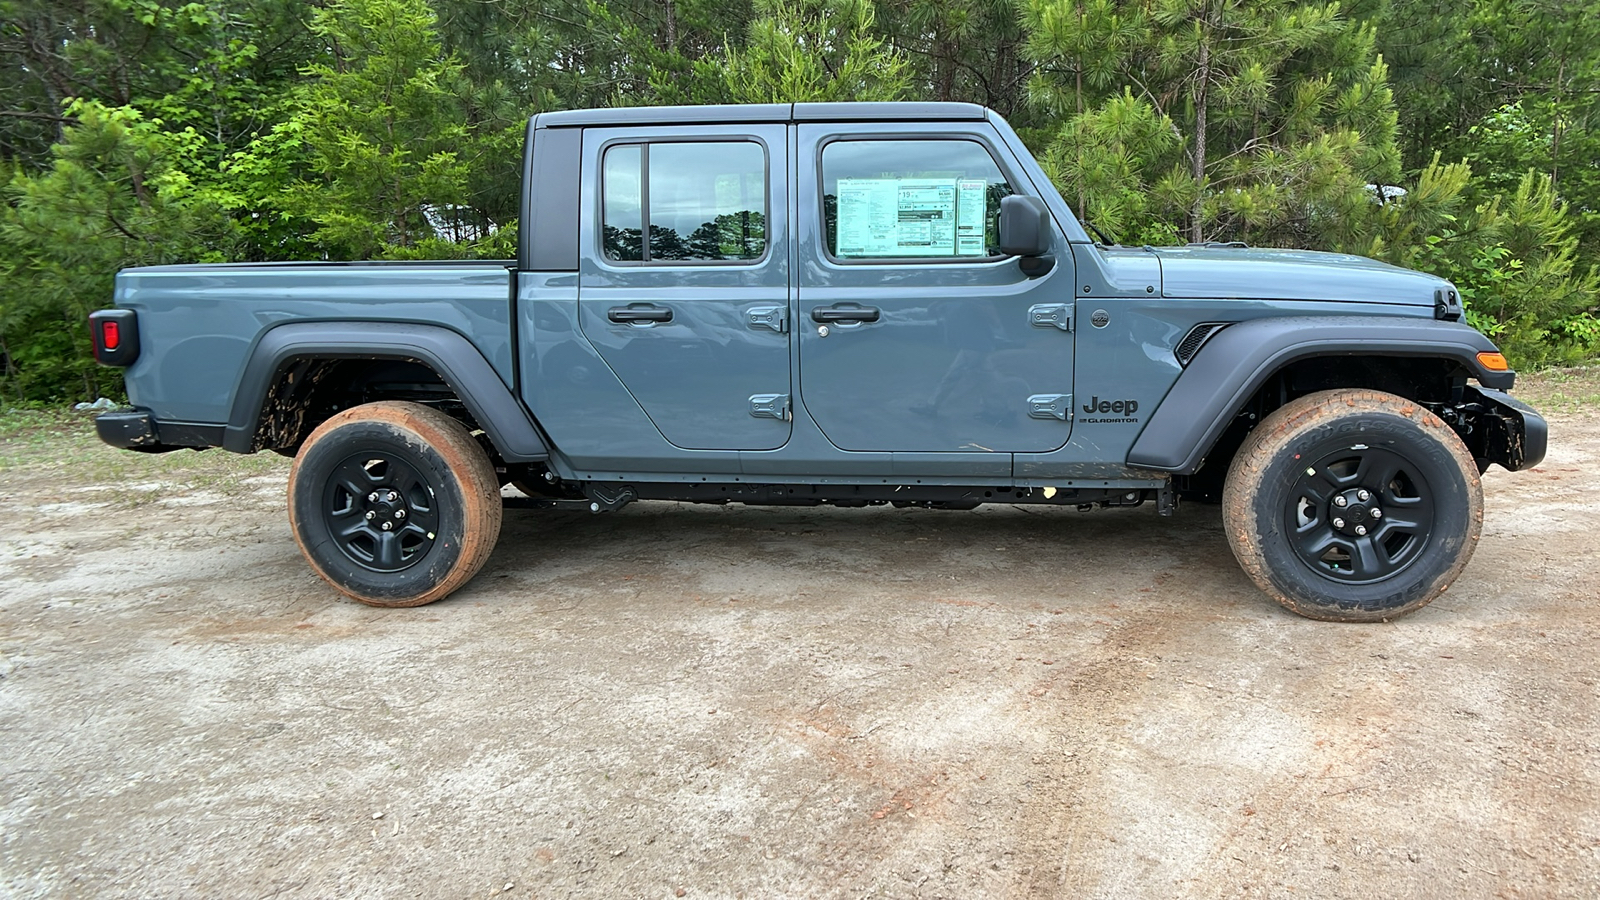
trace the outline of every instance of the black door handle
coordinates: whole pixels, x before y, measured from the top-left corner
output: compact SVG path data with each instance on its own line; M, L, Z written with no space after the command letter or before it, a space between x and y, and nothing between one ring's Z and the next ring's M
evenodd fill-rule
M671 308L662 308L649 305L631 305L620 307L614 307L608 310L608 318L611 322L620 324L641 322L660 323L672 321L673 315Z
M857 305L836 305L831 307L819 307L811 309L811 318L818 323L865 322L877 322L880 317L880 310L874 307L865 307Z

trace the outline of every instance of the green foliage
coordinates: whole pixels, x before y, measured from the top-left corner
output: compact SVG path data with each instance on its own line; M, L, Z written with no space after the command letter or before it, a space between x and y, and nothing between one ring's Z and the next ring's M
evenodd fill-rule
M737 103L903 99L909 81L905 60L872 33L875 14L871 0L755 0L759 17L751 24L745 50L729 48L720 66L727 97Z
M1600 279L1593 264L1585 266L1578 256L1578 242L1567 206L1558 199L1548 176L1529 171L1509 198L1495 196L1459 219L1455 226L1427 236L1413 262L1420 268L1450 279L1461 290L1469 323L1494 338L1518 364L1537 366L1582 361L1600 354L1600 341L1593 325Z
M883 0L877 3L875 30L889 46L903 54L909 80L908 97L916 99L978 102L1002 112L1012 125L1022 130L1037 125L1054 126L1055 122L1037 115L1021 89L1031 68L1020 52L1025 35L1014 0Z
M1134 244L1220 239L1361 253L1452 278L1468 297L1469 316L1524 366L1600 357L1600 164L1600 0L1250 0L321 0L0 0L0 392L17 403L115 393L116 373L89 363L84 314L109 302L113 272L127 265L229 259L508 257L515 253L522 137L528 115L544 110L630 104L910 99L976 101L1006 114L1079 215Z
M1158 235L1160 239L1138 243L1173 243L1177 233L1161 222L1163 210L1189 206L1191 182L1173 170L1180 165L1181 141L1174 122L1125 89L1123 94L1067 121L1046 148L1040 162L1081 216L1124 240L1136 235Z
M875 9L870 0L756 0L742 47L729 43L714 55L707 55L686 68L666 65L653 73L646 96L626 98L632 103L754 103L905 99L911 78L907 60L874 33Z
M35 174L14 170L5 189L6 204L0 208L0 349L6 354L6 392L23 399L48 399L116 391L118 378L88 360L87 313L110 304L112 275L128 266L225 259L238 243L239 230L221 203L193 175L203 141L192 129L174 131L130 108L108 108L91 101L76 101L67 110L77 122L54 148L51 168Z
M293 137L305 164L305 174L287 188L280 202L283 210L317 223L312 238L336 255L366 259L391 244L406 248L437 234L434 222L443 217L459 228L469 170L455 149L468 137L461 110L449 86L462 68L454 59L442 56L435 15L424 0L340 0L314 13L311 28L333 48L334 60L305 67L309 81L298 96L294 115L278 130Z
M1248 4L1193 0L1028 0L1022 11L1029 33L1025 54L1040 66L1028 87L1035 100L1066 121L1047 155L1086 217L1118 222L1128 232L1164 231L1156 225L1181 225L1191 241L1243 239L1256 244L1329 247L1347 242L1367 227L1373 210L1366 184L1392 184L1399 174L1395 103L1370 25L1343 16L1338 5L1271 0Z

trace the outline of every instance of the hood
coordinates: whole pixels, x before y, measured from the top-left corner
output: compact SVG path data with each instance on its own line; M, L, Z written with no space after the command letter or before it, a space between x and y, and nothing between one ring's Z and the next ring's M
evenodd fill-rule
M1312 251L1215 246L1151 248L1160 262L1163 296L1175 298L1205 298L1357 302L1433 306L1439 289L1452 290L1452 286L1443 279L1360 256Z

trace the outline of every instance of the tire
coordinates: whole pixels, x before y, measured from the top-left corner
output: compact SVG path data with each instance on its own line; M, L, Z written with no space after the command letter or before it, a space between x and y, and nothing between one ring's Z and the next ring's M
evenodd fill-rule
M294 461L289 481L289 514L295 539L313 569L338 590L361 603L382 607L414 607L444 598L470 580L488 559L499 535L502 513L498 479L488 456L462 424L433 408L411 402L383 401L350 408L326 420L309 436Z
M1395 395L1369 390L1346 389L1315 393L1295 400L1267 416L1247 437L1232 461L1223 494L1223 522L1232 550L1247 574L1265 592L1289 610L1308 618L1341 622L1386 621L1418 609L1442 594L1465 568L1480 537L1484 509L1477 465L1455 433L1425 407Z

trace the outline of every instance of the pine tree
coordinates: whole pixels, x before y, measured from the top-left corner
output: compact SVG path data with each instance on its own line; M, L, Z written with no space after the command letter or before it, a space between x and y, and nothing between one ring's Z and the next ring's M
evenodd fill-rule
M438 234L440 224L457 224L464 211L468 168L457 153L467 136L463 113L450 87L462 66L444 54L436 30L436 18L425 0L339 0L313 16L312 30L331 45L335 60L306 67L309 82L298 97L296 115L280 131L290 134L303 150L307 175L289 188L283 203L285 209L316 222L315 239L340 256L369 257L390 244L405 248Z
M1036 101L1066 120L1049 152L1071 189L1086 182L1079 149L1126 139L1089 133L1120 121L1160 122L1182 141L1175 161L1169 141L1150 144L1135 182L1152 200L1140 232L1160 233L1163 225L1180 226L1190 240L1243 239L1258 243L1337 247L1354 239L1371 206L1369 186L1394 183L1399 174L1395 108L1371 27L1341 16L1338 5L1269 0L1029 0L1023 12L1029 38L1025 53L1040 67L1029 88ZM1097 198L1084 193L1079 202L1091 216L1098 214Z
M12 172L0 208L0 350L7 363L3 376L12 394L36 400L115 393L119 375L94 364L89 354L87 313L110 304L113 277L120 268L139 265L226 260L236 251L240 234L227 212L192 176L203 169L205 138L191 129L176 130L129 107L109 108L91 101L78 101L63 110L74 122L52 149L51 167L38 173Z

